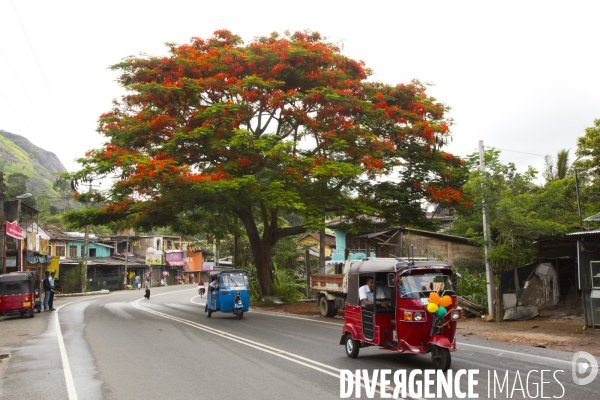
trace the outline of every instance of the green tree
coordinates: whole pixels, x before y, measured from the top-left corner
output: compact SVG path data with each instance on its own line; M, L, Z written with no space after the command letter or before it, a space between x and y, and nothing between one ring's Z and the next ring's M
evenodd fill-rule
M575 192L571 191L572 179L553 180L544 186L538 186L533 183L537 172L531 167L524 173L518 173L514 164L503 165L499 160L500 151L492 149L485 152L486 173L482 173L478 168L477 154L470 155L469 160L472 171L467 182L464 186L464 192L473 202L472 207L459 208L456 221L452 229L453 234L469 237L475 243L484 245L482 216L484 199L490 223L492 246L490 261L497 272L528 263L536 257L536 250L533 238L542 235L561 235L571 230L577 220Z
M27 193L27 185L29 182L29 177L21 173L13 173L6 176L6 188L5 190L7 198L13 200L18 196L22 195ZM34 197L22 198L22 202L32 207L36 207L36 201Z
M83 169L69 177L81 182L112 175L120 178L105 194L107 206L70 213L66 218L81 225L114 222L124 227L146 228L169 225L175 232L208 235L222 241L241 222L248 238L262 297L272 293L272 249L281 239L324 226L324 212L333 212L359 222L366 213L404 224L426 222L423 201L434 201L450 207L461 202L461 159L441 150L449 137L449 121L443 118L447 107L425 94L425 86L418 82L395 85L366 81L371 72L364 65L341 54L340 49L315 33L272 34L245 45L239 37L227 31L218 31L209 39L193 38L190 45L170 45L171 55L164 57L130 57L111 68L120 72L118 81L129 93L114 104L113 109L101 116L98 131L108 139L104 148L91 151L80 161ZM301 215L302 225L281 226L280 215ZM380 181L381 176L392 176L396 183ZM81 201L89 201L88 194L78 194Z

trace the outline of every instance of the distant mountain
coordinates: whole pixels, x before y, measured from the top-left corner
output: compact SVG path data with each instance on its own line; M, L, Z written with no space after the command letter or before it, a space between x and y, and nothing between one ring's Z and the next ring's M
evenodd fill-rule
M59 173L68 171L63 165L55 154L38 147L33 144L27 139L21 136L0 130L0 170L9 175L15 173L21 173L29 177L29 183L27 190L32 193L39 194L45 191L49 193L55 193L53 185Z

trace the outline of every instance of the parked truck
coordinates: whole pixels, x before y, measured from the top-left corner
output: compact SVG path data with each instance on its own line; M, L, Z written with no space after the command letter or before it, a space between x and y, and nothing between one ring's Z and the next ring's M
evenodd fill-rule
M344 265L344 273L340 274L313 274L310 278L310 287L314 297L316 297L321 316L332 317L337 315L337 311L340 307L343 310L347 292L347 280L346 273L348 269L345 267L349 264L348 260Z

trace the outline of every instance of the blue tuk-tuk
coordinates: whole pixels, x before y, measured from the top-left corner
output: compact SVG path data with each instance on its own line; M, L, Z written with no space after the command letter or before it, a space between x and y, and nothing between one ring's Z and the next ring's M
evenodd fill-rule
M247 271L241 270L223 270L221 271L212 271L209 275L208 293L205 307L206 315L210 318L213 312L217 311L226 312L231 312L236 315L237 319L242 319L244 312L249 310L250 297L249 288L248 275Z

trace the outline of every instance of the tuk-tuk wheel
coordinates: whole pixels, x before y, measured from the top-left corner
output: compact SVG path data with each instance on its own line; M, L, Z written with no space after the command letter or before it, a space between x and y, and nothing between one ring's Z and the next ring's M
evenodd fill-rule
M351 358L356 358L358 355L360 346L360 342L357 340L353 339L351 334L347 332L345 342L345 348L347 356Z
M206 314L208 318L210 318L212 314L212 309L211 309L206 306Z
M449 349L437 346L432 346L431 351L432 357L432 361L436 369L439 369L445 372L450 368L451 362L451 355Z
M237 319L240 320L242 319L244 312L240 310L241 311L238 311L237 315Z
M32 311L29 316L31 317L29 318L34 318L34 314Z

